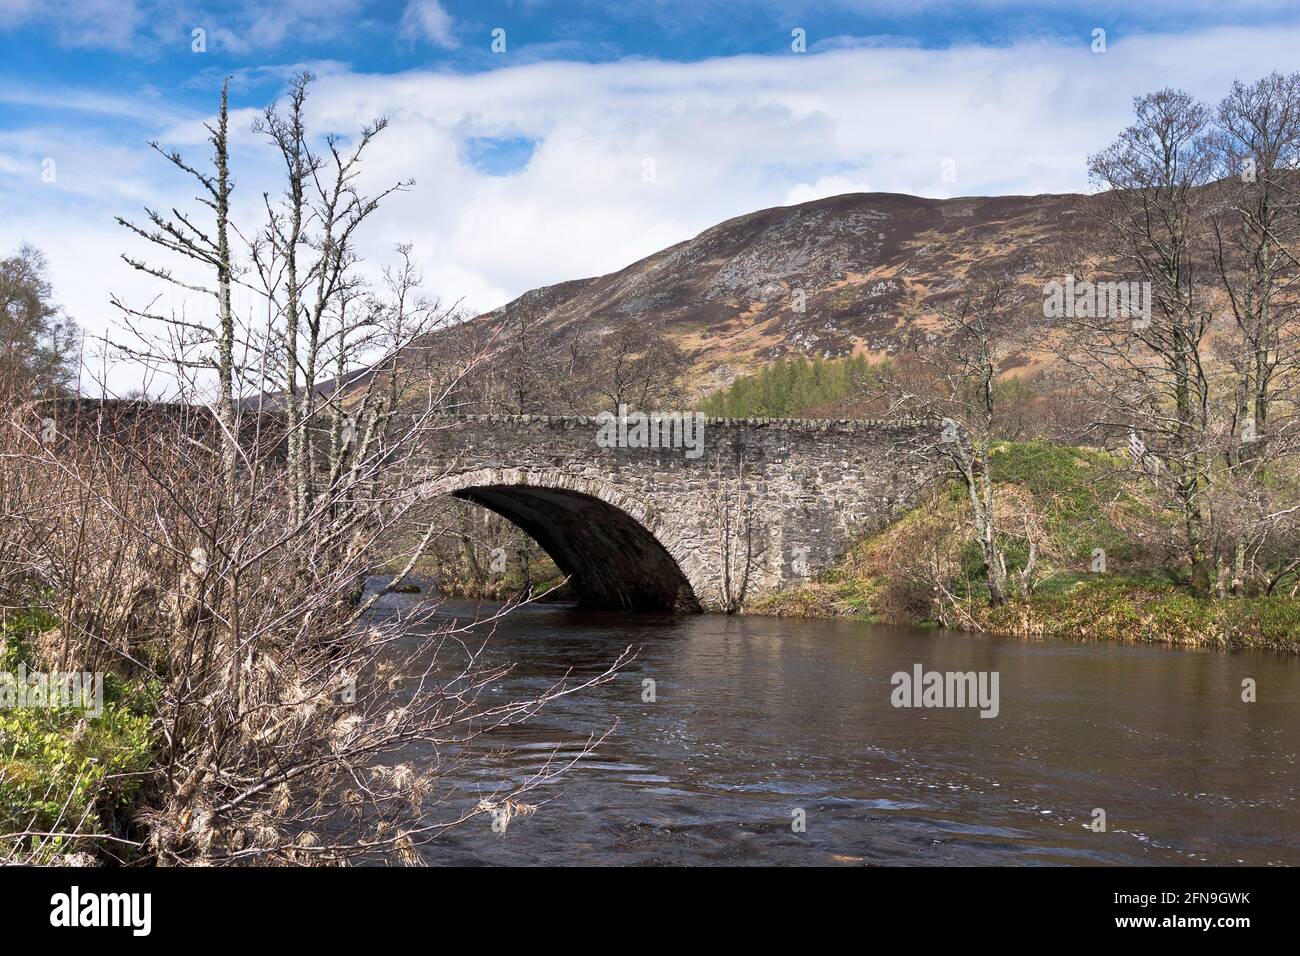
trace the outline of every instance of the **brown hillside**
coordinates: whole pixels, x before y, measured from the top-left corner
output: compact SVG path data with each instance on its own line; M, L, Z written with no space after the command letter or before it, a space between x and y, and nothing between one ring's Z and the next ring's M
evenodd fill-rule
M1086 227L1079 194L933 199L886 193L855 193L792 206L767 209L731 219L612 274L539 288L476 321L487 322L518 306L534 310L542 328L557 334L573 322L591 320L610 332L632 324L671 338L691 356L693 381L708 390L727 384L737 375L792 354L839 356L857 352L880 356L898 351L913 335L924 334L928 316L914 307L943 292L969 273L1007 269L1036 274L1035 257ZM796 290L804 290L805 311L795 310Z

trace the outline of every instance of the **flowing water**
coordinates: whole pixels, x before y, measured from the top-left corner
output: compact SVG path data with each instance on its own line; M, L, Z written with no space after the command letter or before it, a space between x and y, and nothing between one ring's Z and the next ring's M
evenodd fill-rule
M527 798L540 807L496 834L488 817L478 816L425 851L434 864L1300 864L1297 749L1300 745L1300 660L1261 652L1228 652L1001 638L854 623L723 616L637 617L535 604L511 612L487 642L487 659L516 665L495 692L513 698L540 691L566 673L597 674L630 644L637 658L614 681L556 701L530 723L491 737L492 749L457 772L458 804L473 802L505 781L522 781L552 759L575 755L587 739L617 725L598 751ZM895 672L911 674L918 663L927 671L998 673L999 713L984 719L976 708L897 708L891 702ZM438 612L441 619L471 620L497 605L448 600ZM384 605L394 613L422 598L391 594ZM1256 681L1257 702L1242 702L1244 678ZM1105 832L1093 828L1097 808L1105 811Z

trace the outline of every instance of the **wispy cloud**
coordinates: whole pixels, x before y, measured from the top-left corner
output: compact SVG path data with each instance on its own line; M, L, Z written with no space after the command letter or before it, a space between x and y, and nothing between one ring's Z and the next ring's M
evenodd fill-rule
M37 0L0 0L0 28L11 27L30 19L37 10Z
M402 37L409 41L423 40L445 49L454 49L459 46L459 41L453 32L453 19L438 0L409 0L402 15L400 29Z
M151 57L167 46L188 48L193 29L202 29L213 48L238 53L276 49L290 41L299 42L337 37L354 25L363 8L363 0L277 0L272 4L259 0L229 0L225 2L198 2L191 0L53 0L38 3L29 0L0 0L0 31L35 25L48 32L59 46L74 49L97 49Z
M0 82L0 103L37 109L47 115L69 112L94 114L103 117L147 121L155 123L161 120L179 121L182 114L175 105L155 96L136 94L114 94L88 90L63 87L57 88Z
M290 40L296 43L334 39L353 29L363 6L362 0L277 0L272 4L256 0L240 0L230 6L195 10L190 17L197 26L211 24L209 35L215 39L220 47L233 53L244 54L260 50L276 50Z

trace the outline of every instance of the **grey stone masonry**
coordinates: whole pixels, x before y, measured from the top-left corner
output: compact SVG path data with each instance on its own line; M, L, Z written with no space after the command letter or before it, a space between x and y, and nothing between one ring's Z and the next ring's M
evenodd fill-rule
M933 449L943 426L927 421L800 420L703 418L699 444L682 447L608 447L609 418L489 415L450 417L429 441L419 465L422 495L455 495L496 511L526 531L574 581L583 600L599 606L727 610L762 593L816 575L840 558L854 538L896 518L938 472Z

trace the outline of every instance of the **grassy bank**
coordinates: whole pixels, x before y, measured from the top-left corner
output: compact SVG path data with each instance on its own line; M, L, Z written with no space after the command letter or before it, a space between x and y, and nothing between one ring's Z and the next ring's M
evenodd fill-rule
M1300 653L1300 601L1283 596L1231 597L1216 600L1197 598L1181 587L1164 582L1095 576L1056 593L1050 593L995 609L972 602L968 609L973 618L988 632L1026 636L1064 635L1079 639L1145 642L1188 646L1255 647Z
M995 609L976 597L961 599L950 625L995 634L1035 637L1059 636L1077 639L1195 646L1256 647L1300 654L1300 601L1282 595L1216 599L1197 598L1185 587L1158 579L1082 574L1077 579ZM877 577L860 577L838 570L817 581L764 596L746 606L745 613L804 618L846 618L871 622L934 626L940 623L931 615L894 614L883 608L881 598L891 584Z
M1300 653L1300 601L1285 594L1214 599L1195 596L1177 573L1167 569L1168 519L1130 497L1116 479L1115 462L1103 453L1041 442L1000 444L993 459L1000 497L1019 521L1028 516L1038 543L1041 579L1032 596L995 609L988 606L979 553L975 548L960 488L942 489L890 526L858 542L834 568L805 584L761 597L745 605L746 613L796 617L839 618L916 625L940 625L999 634L1221 647L1260 647ZM1022 565L1026 554L1011 541L1012 564ZM1098 551L1105 553L1105 572L1090 571Z

